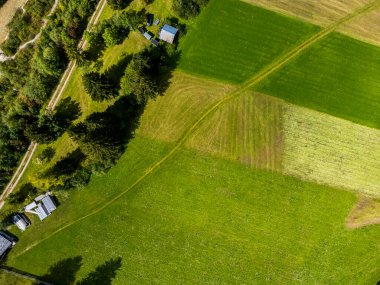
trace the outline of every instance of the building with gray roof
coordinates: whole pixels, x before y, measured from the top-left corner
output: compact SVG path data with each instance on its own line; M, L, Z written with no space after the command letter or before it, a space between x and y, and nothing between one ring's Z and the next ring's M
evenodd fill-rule
M1 231L0 232L0 259L2 259L8 251L10 249L14 246L15 243L13 238L6 234L5 232Z
M50 193L46 193L46 194L38 196L33 202L24 207L25 212L31 213L37 215L41 221L43 220L53 212L56 208L56 206L51 196L50 197Z
M30 222L26 217L24 214L18 213L12 217L12 221L21 231L25 231L27 227L29 227L31 223Z

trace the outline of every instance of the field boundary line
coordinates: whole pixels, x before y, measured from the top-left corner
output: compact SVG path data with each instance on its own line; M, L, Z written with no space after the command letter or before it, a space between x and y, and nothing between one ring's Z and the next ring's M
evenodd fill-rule
M226 103L237 97L243 92L249 89L274 72L281 68L292 59L312 45L325 37L341 25L351 20L357 16L369 11L380 5L380 0L376 0L365 6L344 17L335 23L317 33L307 40L294 48L283 56L278 59L275 59L274 62L247 81L241 86L224 97L213 105L200 117L193 124L179 139L168 153L159 160L147 168L142 176L141 176L126 189L92 212L81 217L59 228L43 238L33 243L14 257L17 258L36 246L71 226L95 215L114 203L126 194L157 169L165 162L169 159L182 147L184 143L194 132L207 117Z
M38 145L36 142L32 141L29 146L26 153L23 158L16 171L12 177L10 182L8 183L0 197L0 210L5 203L6 198L9 196L16 187L22 176L26 170L36 150ZM58 103L73 72L76 65L76 62L71 61L65 71L46 108L45 112L52 112L55 108ZM100 0L87 26L86 30L91 29L92 25L95 25L99 19L107 2L106 0ZM81 40L78 45L82 50L87 45L87 41L86 41L83 36ZM27 163L24 162L27 161Z

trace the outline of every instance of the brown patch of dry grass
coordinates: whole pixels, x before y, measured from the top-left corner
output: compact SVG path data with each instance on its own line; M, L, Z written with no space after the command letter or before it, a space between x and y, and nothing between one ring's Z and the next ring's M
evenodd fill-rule
M380 45L380 8L372 11L367 14L366 15L346 24L338 29L338 31L356 38L360 40L368 42L376 45Z
M284 14L289 15L320 26L327 26L360 8L372 2L372 0L321 0L317 1L311 0L243 0L243 1L271 10ZM358 39L374 44L380 44L380 31L379 27L380 21L380 8L377 8L339 28L338 31Z
M367 197L362 197L352 210L347 218L346 223L347 227L352 228L357 228L375 224L380 224L380 200L374 200Z
M8 32L8 30L6 26L10 21L13 17L17 9L23 6L28 0L8 0L0 9L0 44L6 39Z

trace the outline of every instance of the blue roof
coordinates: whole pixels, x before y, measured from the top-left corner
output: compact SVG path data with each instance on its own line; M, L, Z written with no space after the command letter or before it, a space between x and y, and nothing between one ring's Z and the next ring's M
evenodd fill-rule
M178 31L179 30L169 25L165 24L162 29L170 33L175 35Z

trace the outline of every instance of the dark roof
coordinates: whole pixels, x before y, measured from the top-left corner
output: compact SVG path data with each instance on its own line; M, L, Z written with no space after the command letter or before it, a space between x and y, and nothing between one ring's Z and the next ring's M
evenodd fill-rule
M3 232L0 232L0 256L2 256L6 253L8 249L12 247L12 242L13 240L7 235Z
M152 38L151 42L153 45L158 46L159 44L159 42L157 40L153 39Z
M51 197L49 196L47 196L42 199L42 202L44 206L49 213L53 212L56 208L55 204Z
M138 29L142 35L143 33L144 35L145 31L143 28L138 28Z
M174 35L178 32L178 29L169 25L165 24L162 29L163 30L164 30Z

